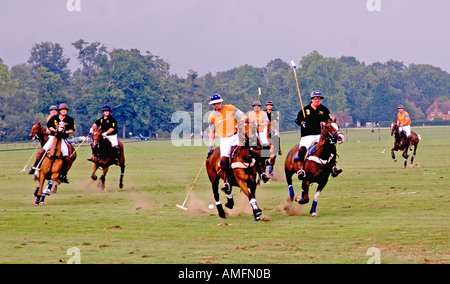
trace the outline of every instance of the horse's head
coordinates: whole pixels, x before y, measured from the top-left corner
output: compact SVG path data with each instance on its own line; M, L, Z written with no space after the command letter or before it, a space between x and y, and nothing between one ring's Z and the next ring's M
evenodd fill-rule
M257 136L257 125L254 125L256 124L250 122L249 118L245 118L243 121L238 124L238 132L240 143L240 145L242 145L257 146L258 141Z
M392 136L400 131L398 131L399 128L396 122L392 122L390 128L391 136Z
M91 144L93 148L98 147L100 140L103 138L101 134L101 126L92 131L92 137L92 144Z
M344 135L341 132L339 126L336 122L336 118L332 121L329 120L325 122L321 122L322 130L321 134L323 138L327 140L331 143L335 143L339 144L343 143L344 139Z
M44 127L41 125L41 121L40 121L37 123L32 122L33 126L32 127L29 137L34 140L39 138L38 134L43 133L45 133Z

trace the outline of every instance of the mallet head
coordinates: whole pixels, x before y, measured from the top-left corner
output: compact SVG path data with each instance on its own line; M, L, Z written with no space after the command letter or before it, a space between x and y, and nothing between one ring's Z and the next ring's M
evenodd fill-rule
M291 64L293 68L296 68L296 65L294 60L291 60Z

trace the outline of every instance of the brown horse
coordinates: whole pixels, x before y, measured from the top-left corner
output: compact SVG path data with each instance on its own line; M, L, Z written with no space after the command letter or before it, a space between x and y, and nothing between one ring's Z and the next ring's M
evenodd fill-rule
M94 174L100 166L104 170L100 178L98 185L102 190L105 188L105 178L110 166L116 164L115 160L116 160L114 151L115 151L108 140L101 135L101 126L93 131L92 136L92 141L91 146L93 157L93 171L91 175L91 179L95 181L98 177ZM125 163L124 148L123 144L119 141L120 152L119 163L121 170L119 185L120 188L123 188L123 179L125 168Z
M35 192L35 206L43 205L45 196L50 194L50 191L53 185L57 186L60 183L59 178L60 171L63 165L63 158L61 150L62 138L61 139L62 133L60 132L56 132L51 149L46 153L41 165L39 175L39 182L37 190ZM44 194L44 183L46 179L50 180Z
M229 162L231 169L229 176L229 180L230 186L238 186L248 198L252 209L253 210L254 220L257 221L261 219L262 211L258 206L255 197L257 182L258 169L260 158L258 146L250 146L253 145L257 145L256 136L250 137L249 124L243 124L246 129L244 135L240 130L241 144L243 146L236 146L232 148ZM219 216L222 218L226 218L226 214L221 204L218 187L219 186L221 166L219 166L220 156L220 149L216 148L206 160L206 167L208 176L211 183L214 197ZM228 201L225 206L232 209L234 205L234 201L231 191L226 192ZM241 125L239 129L243 129ZM241 140L244 136L244 141Z
M303 205L309 202L309 188L312 183L317 183L318 185L312 206L310 212L311 216L317 216L316 209L320 194L328 182L329 176L332 171L332 166L336 158L336 143L341 144L344 138L343 134L340 132L339 127L335 120L333 121L321 122L321 137L318 143L312 146L308 151L309 154L305 160L303 168L307 176L302 180L302 197L297 199L298 203ZM294 162L294 159L299 149L299 145L297 144L291 149L286 157L285 164L285 175L289 190L290 198L291 203L294 199L295 194L292 184L292 175L296 173L300 170L300 162Z
M394 122L391 125L391 136L394 136L394 146L391 150L391 155L395 163L397 160L395 156L394 151L401 150L403 151L402 155L404 159L404 168L406 168L407 162L409 156L407 153L409 147L410 151L413 145L414 147L413 153L411 159L411 164L413 164L416 153L417 148L420 140L420 135L416 134L415 132L411 132L411 137L409 143L406 138L406 134L404 132L400 133L398 124Z
M32 125L31 131L29 137L34 140L37 139L40 143L42 148L45 144L46 144L49 138L49 135L45 128L41 123L41 121L40 121L37 123L32 122L33 127ZM67 143L70 156L69 157L69 161L67 167L67 172L69 171L74 161L75 161L77 156L74 148L72 144L68 142ZM41 149L37 156L37 159L41 160L41 155L43 155L44 149ZM56 183L52 190L52 194L57 192L57 186ZM38 180L37 174L36 172L35 179L36 180ZM36 188L36 192L38 190L39 186Z
M37 123L32 122L32 126L33 124L29 137L33 140L38 139L41 145L42 148L48 140L48 134L44 127L41 123L41 121L40 121Z

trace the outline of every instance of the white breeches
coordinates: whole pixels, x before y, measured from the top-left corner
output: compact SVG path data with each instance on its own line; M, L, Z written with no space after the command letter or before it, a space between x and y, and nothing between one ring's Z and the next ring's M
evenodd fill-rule
M65 139L62 139L61 147L61 151L63 156L68 156L69 154L68 146L67 143ZM46 149L44 150L49 151L51 148L55 137L53 136L49 136L49 138L45 145L44 145L43 149Z
M114 147L118 146L118 139L117 134L113 135L107 135L106 138L107 139L109 140L113 148Z
M303 145L307 149L314 144L314 143L319 142L321 136L320 134L318 135L310 135L302 137L301 138L299 144L299 150Z
M239 136L236 134L233 135L229 137L219 139L220 143L220 153L221 157L229 157L232 146L236 146L239 145Z
M267 127L265 127L263 131L258 133L259 140L262 146L266 146L270 144L269 143L267 136Z
M399 127L399 131L402 132L400 131L405 131L405 132L407 136L407 137L411 136L411 130L410 125L406 125L406 126Z

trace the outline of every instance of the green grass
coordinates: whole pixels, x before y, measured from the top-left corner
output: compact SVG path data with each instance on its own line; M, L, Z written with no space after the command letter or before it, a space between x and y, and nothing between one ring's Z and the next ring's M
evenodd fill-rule
M0 151L0 263L65 263L70 259L66 251L75 246L81 251L81 263L366 263L370 256L365 255L370 246L380 249L382 263L449 263L450 253L448 242L450 213L449 199L450 127L414 128L422 137L416 157L417 167L403 169L401 159L396 164L391 160L388 130L382 128L382 141L378 141L378 134L365 129L349 129L348 142L338 146L339 165L344 171L338 178L330 180L322 194L317 209L320 217L309 217L310 204L305 205L302 216L287 216L280 206L285 203L288 193L285 181L275 179L257 189L258 204L270 220L255 222L251 214L245 212L249 205L236 187L234 191L237 211L225 220L218 218L216 209L209 210L207 205L213 202L210 185L204 169L187 203L188 213L174 206L182 203L206 155L207 147L173 147L169 140L125 143L126 169L123 189L118 188L119 167L111 168L106 181L107 192L100 192L90 178L92 164L85 159L91 155L88 147L80 147L78 159L69 173L70 184L59 185L58 192L47 198L45 206L33 207L33 192L36 184L28 174L19 173L34 150L12 151ZM279 177L283 176L284 157L299 138L298 132L282 135L283 156L278 157L276 168ZM300 182L295 181L296 194L300 193ZM385 148L385 154L379 154Z

